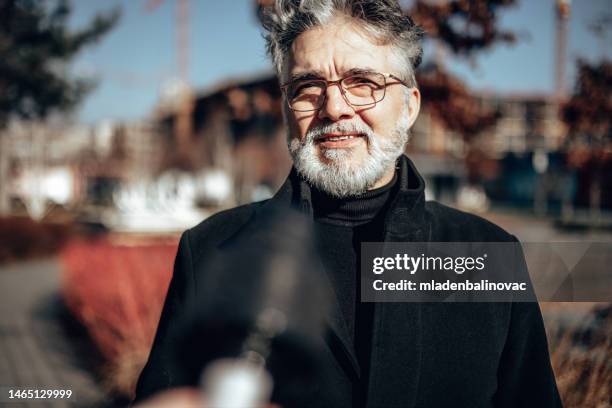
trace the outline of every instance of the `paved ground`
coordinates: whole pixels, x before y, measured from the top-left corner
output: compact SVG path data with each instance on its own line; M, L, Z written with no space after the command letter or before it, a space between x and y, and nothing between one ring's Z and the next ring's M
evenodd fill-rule
M522 242L600 242L612 242L612 231L603 229L581 230L563 229L555 228L551 220L522 213L510 211L498 211L481 214L481 216L495 223L514 235ZM597 304L589 302L578 302L564 303L546 302L540 304L543 314L545 325L550 336L552 329L556 329L559 325L568 326L573 326L580 322L586 322L592 314L593 307Z
M501 212L491 212L480 215L499 225L516 236L522 241L527 242L575 241L612 242L612 230L598 229L587 230L569 229L561 229L553 227L553 221L548 219L511 211L505 211Z
M59 297L60 275L60 266L55 259L0 266L0 361L0 386L3 394L0 398L0 406L33 407L88 407L109 405L105 400L105 396L85 362L91 362L92 351L83 340L83 333L75 326L66 323L66 319L61 318L64 311ZM6 396L9 388L54 389L72 389L71 400L39 400L9 404Z

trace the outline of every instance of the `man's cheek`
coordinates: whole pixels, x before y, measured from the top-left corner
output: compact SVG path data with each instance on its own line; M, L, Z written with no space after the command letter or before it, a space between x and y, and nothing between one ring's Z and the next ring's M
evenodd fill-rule
M380 131L379 127L380 121L375 120L376 116L370 112L362 112L361 116L361 120L365 126L369 128L370 130L376 134L380 134L379 131ZM376 106L375 108L372 109L376 109Z
M286 103L283 103L283 115L284 123L292 136L299 135L303 135L301 127L307 127L308 125L303 123L304 119L305 119L304 115L300 116L299 117L300 113L293 111L287 107Z
M290 126L291 134L302 142L306 141L306 136L308 131L311 120L302 116L290 121Z

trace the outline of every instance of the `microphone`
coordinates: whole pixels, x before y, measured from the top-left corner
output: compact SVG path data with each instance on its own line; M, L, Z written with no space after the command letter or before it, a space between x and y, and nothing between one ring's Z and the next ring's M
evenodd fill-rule
M276 210L264 214L222 248L221 253L205 265L205 270L196 274L199 297L195 303L195 308L184 320L175 334L174 362L177 366L173 372L180 372L186 385L201 383L207 403L216 408L264 407L271 399L284 407L309 406L307 401L323 391L324 365L321 360L325 323L331 291L315 250L311 222L303 215L293 210Z

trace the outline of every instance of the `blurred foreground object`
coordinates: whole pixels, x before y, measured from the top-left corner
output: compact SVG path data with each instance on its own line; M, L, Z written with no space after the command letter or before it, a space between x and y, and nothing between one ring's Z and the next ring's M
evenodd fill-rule
M203 286L203 295L177 335L179 347L167 352L177 355L176 372L186 373L185 382L192 383L199 380L203 368L202 386L211 406L223 408L264 406L271 399L283 405L309 399L312 387L317 387L322 368L319 361L328 301L324 275L315 252L312 229L305 216L297 212L284 210L273 213L262 221L262 225L246 234L208 264Z
M197 389L189 388L177 388L160 394L138 405L134 406L134 408L206 408L200 394Z
M186 388L188 387L174 389L161 393L140 404L134 406L134 408L213 408L196 388ZM266 408L283 408L274 404L266 405Z
M246 408L255 407L263 407L270 399L273 383L272 378L260 362L251 362L245 357L235 358L219 359L208 365L204 371L202 383L204 394L212 407L227 408L242 407Z
M161 319L151 355L139 381L137 398L141 399L164 389L181 386L196 386L203 381L204 393L214 407L243 407L260 406L271 400L283 406L313 406L312 398L324 389L325 372L322 351L330 288L315 252L311 227L303 215L293 211L276 209L260 217L257 221L211 254L206 255L207 260L198 275L199 297L195 299L186 294L182 299L186 304L184 309L176 311L176 323ZM171 287L166 303L172 305L174 299ZM236 387L244 388L245 392L239 393ZM249 401L244 400L248 394L252 395ZM238 394L227 392L228 387Z

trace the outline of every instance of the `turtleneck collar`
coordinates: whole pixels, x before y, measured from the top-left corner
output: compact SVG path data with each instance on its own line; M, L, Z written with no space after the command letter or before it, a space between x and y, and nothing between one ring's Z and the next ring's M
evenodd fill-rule
M364 224L372 220L383 211L389 201L398 179L396 171L392 180L384 186L370 190L357 196L342 198L333 197L326 193L314 188L311 189L311 193L314 219L319 222L336 225L350 227Z
M419 174L414 165L407 156L401 155L398 161L397 180L396 185L397 191L389 199L389 205L384 217L384 226L385 230L384 241L388 242L419 241L424 241L428 239L429 229L425 219L425 184L423 179ZM313 218L310 186L300 177L295 168L292 169L286 181L272 198L259 209L258 213L274 212L276 208L284 210L288 204L308 217Z

